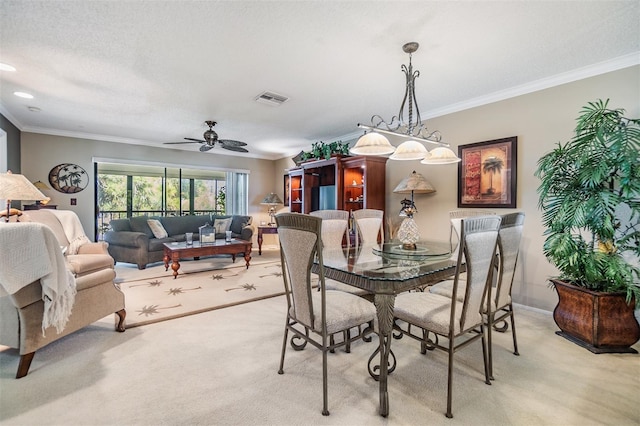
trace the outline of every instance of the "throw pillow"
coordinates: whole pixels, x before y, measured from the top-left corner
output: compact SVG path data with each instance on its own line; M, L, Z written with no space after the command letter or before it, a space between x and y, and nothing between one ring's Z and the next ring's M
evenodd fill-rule
M159 220L155 219L148 219L147 222L152 231L155 238L164 238L168 237L168 235L165 229Z
M222 234L229 230L231 226L232 218L220 219L216 218L214 222L215 233L218 234Z

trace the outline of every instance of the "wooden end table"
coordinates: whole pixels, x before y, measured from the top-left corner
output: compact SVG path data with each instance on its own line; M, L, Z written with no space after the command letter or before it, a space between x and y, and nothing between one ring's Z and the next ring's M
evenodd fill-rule
M163 243L164 247L164 258L165 270L168 270L170 260L172 262L171 267L173 271L174 279L177 277L180 266L179 260L192 257L195 258L208 255L225 254L230 254L234 263L237 254L243 254L246 264L247 270L250 264L252 246L252 242L239 239L232 239L230 243L221 239L211 243L201 243L195 240L192 245L187 246L186 242L170 243Z
M278 233L277 228L276 226L258 226L258 235L257 239L259 250L259 255L261 255L261 250L263 239L263 234L276 234Z

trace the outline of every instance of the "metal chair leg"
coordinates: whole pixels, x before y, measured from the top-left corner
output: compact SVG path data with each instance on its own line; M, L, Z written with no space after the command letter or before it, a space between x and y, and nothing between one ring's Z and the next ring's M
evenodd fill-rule
M509 305L510 313L510 317L512 330L512 334L514 346L514 355L519 356L519 353L517 345L516 333L515 322L515 318L513 310L513 305L511 304Z
M482 346L484 366L485 376L485 383L489 385L491 385L490 377L489 372L489 365L487 345L485 333L484 328L485 327L481 325L480 327ZM489 352L490 354L490 350L489 348Z
M283 369L285 354L287 338L288 338L288 318L285 324L285 328L283 340L281 356L280 365L278 372L278 374L282 374L284 373Z
M324 347L322 353L323 351L323 408L322 415L325 416L331 415L328 409L328 388L327 365L327 357L326 340L327 339L323 338L323 343Z
M492 353L493 349L492 338L492 331L493 325L495 318L495 313L490 313L487 318L488 320L486 330L487 328L488 348L488 354L489 376L489 380L494 380L493 371L493 358ZM484 339L483 344L484 346Z
M446 418L453 418L452 411L452 377L453 373L454 351L454 339L450 336L449 340L448 357L448 373L447 396L447 405Z

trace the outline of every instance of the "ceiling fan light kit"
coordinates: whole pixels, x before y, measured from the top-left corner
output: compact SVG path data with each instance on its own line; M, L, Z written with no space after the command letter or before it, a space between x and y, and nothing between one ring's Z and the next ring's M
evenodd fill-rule
M246 148L242 148L248 144L244 142L226 139L219 139L217 134L212 128L218 123L212 120L208 120L204 122L209 128L203 135L203 140L185 137L183 142L167 142L163 144L177 144L198 143L202 144L198 151L203 152L209 151L215 147L216 141L222 148L233 151L245 153L249 152Z
M435 144L449 152L448 156L453 155L455 161L450 158L446 161L421 162L425 164L448 164L461 160L448 148L450 144L442 142L442 137L439 131L429 131L421 119L418 105L415 96L415 80L420 74L419 70L414 71L411 62L412 54L417 51L419 44L415 42L410 42L403 45L403 51L409 54L409 65L401 65L406 77L406 84L405 93L398 116L393 116L389 123L377 115L372 116L370 125L360 124L357 126L371 131L359 139L350 152L357 155L384 155L393 153L389 158L393 160L421 160L428 157L429 152L422 143ZM409 139L395 149L381 133ZM406 105L408 109L408 116L406 121L404 111ZM382 138L377 140L370 136L375 134Z

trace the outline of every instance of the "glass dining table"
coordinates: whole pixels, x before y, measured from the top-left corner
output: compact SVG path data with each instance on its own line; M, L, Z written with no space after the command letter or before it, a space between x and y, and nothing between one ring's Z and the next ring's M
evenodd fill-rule
M425 287L454 275L457 262L449 259L451 251L449 242L422 241L418 243L415 250L404 250L401 243L395 242L362 246L343 250L323 250L324 278L332 279L369 292L373 296L378 318L379 345L373 352L368 363L369 374L379 382L379 414L385 418L389 413L389 401L387 385L388 376L395 368L396 361L391 348L395 298L398 293ZM319 267L317 263L311 271L319 274Z

